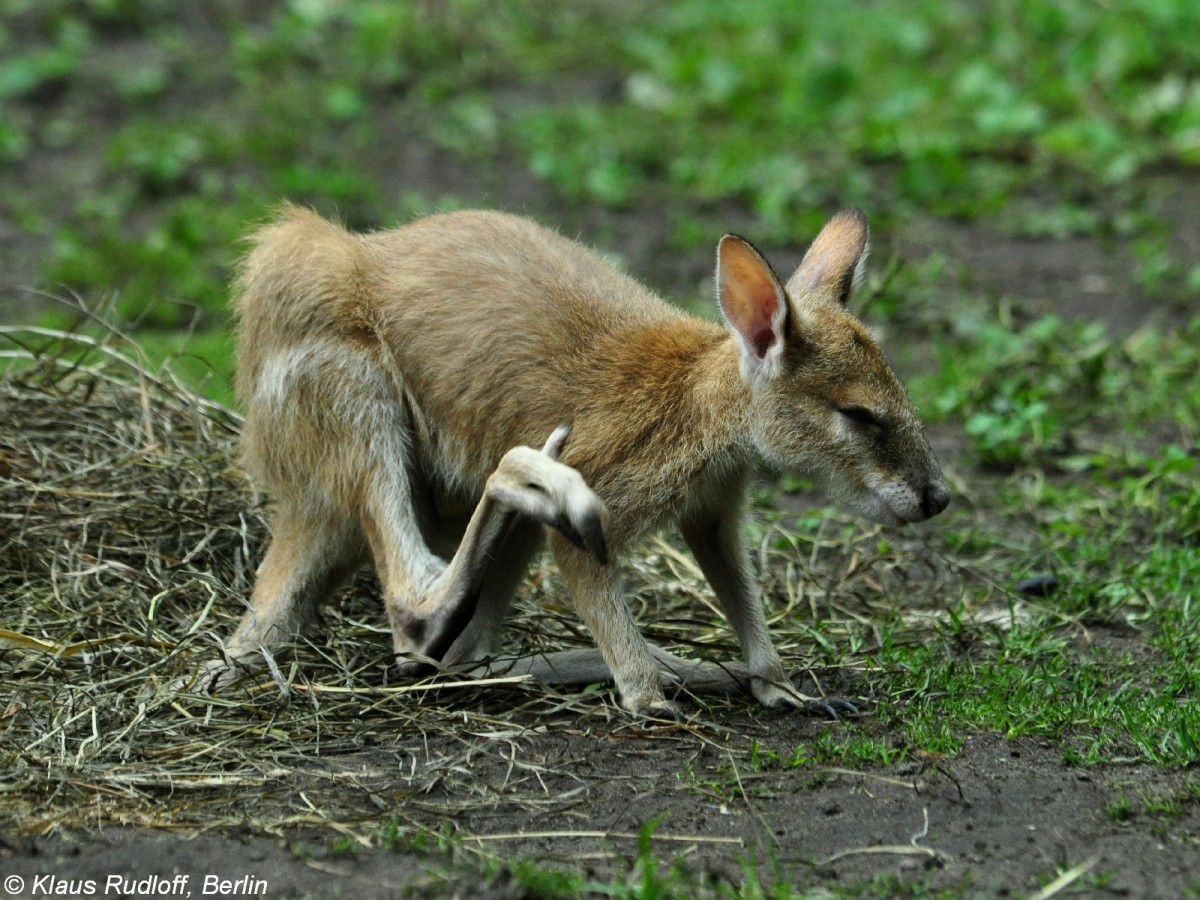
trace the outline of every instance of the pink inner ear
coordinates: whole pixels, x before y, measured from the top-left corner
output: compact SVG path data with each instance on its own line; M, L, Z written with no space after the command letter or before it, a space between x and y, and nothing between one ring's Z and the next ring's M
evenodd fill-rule
M769 324L757 323L753 328L753 332L751 336L752 345L756 356L761 359L765 358L767 352L776 342L776 337Z
M720 303L729 323L739 334L745 348L760 360L765 359L768 353L783 337L777 330L781 303L785 302L782 287L765 261L748 243L728 235L720 244L719 259Z

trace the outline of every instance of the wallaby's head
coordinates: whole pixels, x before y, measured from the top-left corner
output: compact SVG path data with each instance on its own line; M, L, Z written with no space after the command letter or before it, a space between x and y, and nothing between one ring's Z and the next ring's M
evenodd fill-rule
M869 232L865 216L855 208L837 213L823 229L785 286L750 243L729 234L719 244L716 282L721 310L740 350L741 374L750 387L749 429L757 450L771 463L812 476L847 508L886 525L922 521L943 511L950 495L911 401L870 334L846 307L862 279L869 247Z

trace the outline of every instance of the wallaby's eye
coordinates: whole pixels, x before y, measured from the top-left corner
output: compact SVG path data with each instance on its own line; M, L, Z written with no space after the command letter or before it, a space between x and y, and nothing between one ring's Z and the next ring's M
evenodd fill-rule
M881 427L882 423L879 419L873 412L866 408L861 406L845 406L843 407L837 407L837 411L843 416L857 425Z

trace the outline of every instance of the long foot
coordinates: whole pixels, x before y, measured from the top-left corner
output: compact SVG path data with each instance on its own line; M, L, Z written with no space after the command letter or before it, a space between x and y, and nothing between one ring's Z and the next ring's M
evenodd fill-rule
M576 546L589 552L604 566L608 559L605 535L609 514L603 502L588 486L578 471L557 461L571 428L564 425L556 428L540 452L528 447L517 447L507 452L488 482L487 493L495 500L522 514L555 528Z

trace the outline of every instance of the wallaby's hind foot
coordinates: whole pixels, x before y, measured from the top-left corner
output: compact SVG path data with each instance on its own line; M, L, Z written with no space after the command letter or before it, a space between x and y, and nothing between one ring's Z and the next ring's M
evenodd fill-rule
M558 426L540 451L523 445L509 450L492 473L453 559L431 588L415 604L389 603L398 665L405 674L419 674L430 670L429 660L441 662L476 614L478 604L498 548L513 527L518 515L555 528L574 544L592 555L603 565L607 562L605 534L608 510L575 469L556 461L570 432L569 426ZM465 656L470 648L463 648L456 655Z
M221 658L207 662L193 675L189 675L178 678L171 686L174 693L186 691L202 696L214 696L226 690L244 676L261 672L270 652L265 646L256 651L235 658L226 654ZM273 662L267 668L275 666Z
M587 551L602 565L607 565L608 557L605 536L608 519L608 510L576 470L557 461L570 431L570 426L561 425L553 432L540 452L527 447L515 447L505 455L488 482L486 492L489 497L512 510L554 528L578 548Z

